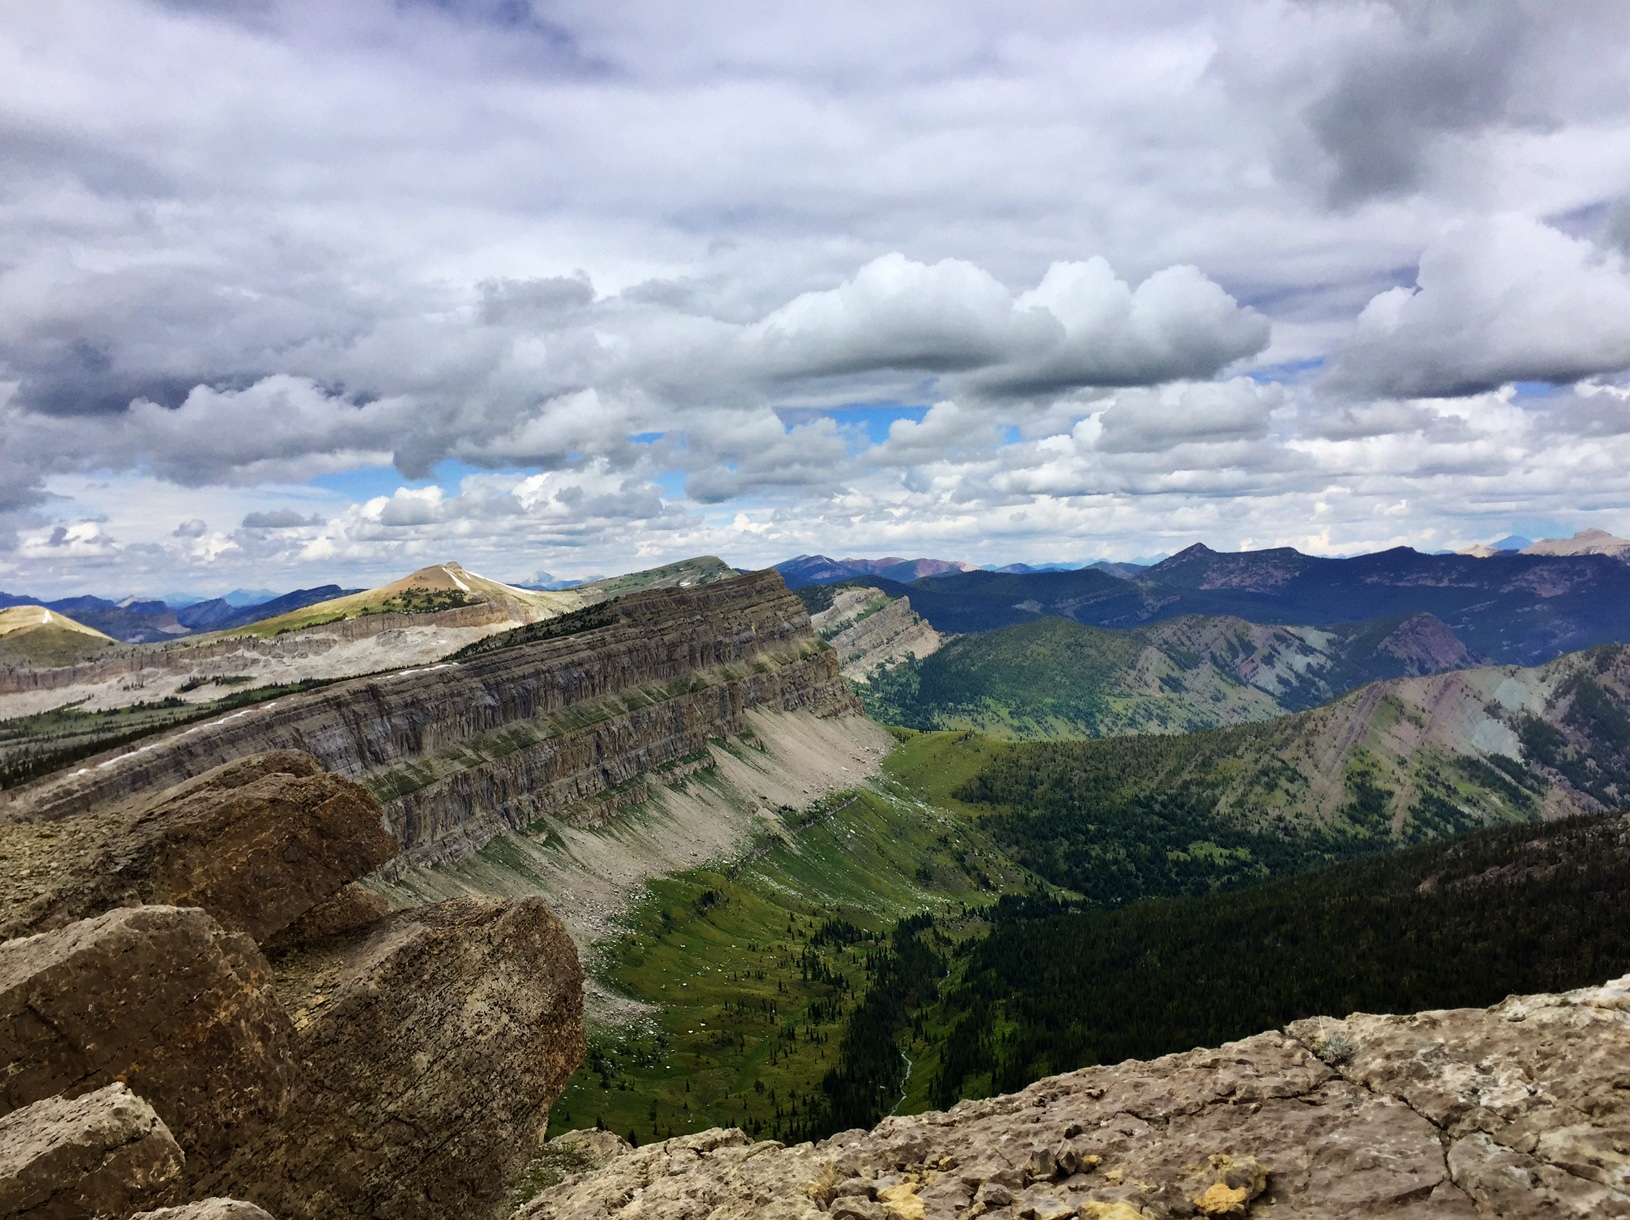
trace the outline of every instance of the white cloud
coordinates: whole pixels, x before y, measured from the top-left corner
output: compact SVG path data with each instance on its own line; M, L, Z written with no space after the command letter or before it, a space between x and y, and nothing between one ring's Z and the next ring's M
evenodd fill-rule
M781 551L949 548L995 559L1063 557L1075 545L1148 553L1164 540L1317 539L1317 546L1497 533L1485 521L1522 512L1626 529L1623 268L1618 207L1630 182L1630 9L1607 0L1505 5L1217 0L1201 4L323 5L232 7L107 0L87 27L69 6L18 6L0 30L0 554L10 580L203 582L281 573L355 580L453 552L517 574L616 569L643 558L745 546L744 561ZM421 485L452 459L494 472L407 489L342 495L300 482L390 462ZM1513 379L1597 378L1601 391L1541 399L1481 392ZM933 406L870 446L853 410ZM1292 381L1281 403L1242 372ZM1341 396L1306 392L1318 360ZM178 521L247 524L175 536Z
M1267 436L1271 413L1283 400L1283 392L1279 386L1263 386L1241 376L1224 383L1193 383L1166 386L1155 390L1129 390L1118 393L1097 419L1101 430L1095 448L1108 453L1163 453L1181 444L1261 440Z
M1598 247L1523 216L1502 215L1457 226L1425 250L1413 288L1397 287L1376 295L1359 316L1353 336L1343 345L1329 378L1331 387L1355 394L1418 396L1476 393L1513 381L1569 382L1630 368L1630 269L1620 251Z

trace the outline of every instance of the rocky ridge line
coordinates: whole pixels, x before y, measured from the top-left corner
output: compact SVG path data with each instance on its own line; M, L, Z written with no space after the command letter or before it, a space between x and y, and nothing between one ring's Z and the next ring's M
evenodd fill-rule
M751 1143L740 1130L714 1130L632 1150L600 1135L585 1151L600 1167L566 1178L517 1212L516 1220L604 1220L659 1216L669 1220L968 1220L979 1215L1007 1220L1165 1220L1170 1217L1293 1214L1327 1218L1630 1217L1630 1109L1623 1065L1630 1060L1630 975L1604 985L1563 994L1514 997L1491 1008L1304 1021L1218 1048L1087 1069L1039 1081L1021 1092L837 1135L818 1144Z
M741 733L748 708L858 715L859 704L839 675L835 656L813 633L803 607L772 571L690 588L650 590L543 625L561 634L503 645L503 637L488 638L475 655L278 699L158 738L121 755L87 763L74 771L0 796L0 821L53 819L134 800L248 753L277 749L304 750L330 770L365 782L386 804L387 824L408 851L407 863L428 863L466 853L506 829L520 828L652 769L697 753L711 737Z

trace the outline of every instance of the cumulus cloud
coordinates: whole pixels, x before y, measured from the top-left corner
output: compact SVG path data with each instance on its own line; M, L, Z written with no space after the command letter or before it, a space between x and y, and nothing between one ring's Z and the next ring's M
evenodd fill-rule
M317 515L307 516L292 509L250 511L242 518L241 527L245 529L264 530L281 530L321 524L323 517ZM198 527L196 532L185 536L196 537L201 536L207 527L200 520L187 524Z
M1156 390L1132 390L1120 392L1098 417L1100 432L1095 447L1105 453L1163 453L1181 444L1258 440L1266 438L1272 410L1284 400L1280 386L1261 386L1247 378L1236 378L1227 382L1172 385Z
M1045 397L1084 387L1156 383L1183 377L1208 376L1233 361L1259 353L1270 337L1267 320L1237 302L1194 267L1174 267L1154 274L1133 290L1102 258L1052 265L1037 287L1015 297L987 271L958 259L923 265L897 252L872 261L836 289L803 294L740 333L749 360L786 379L888 370L967 374L970 386L1000 396Z
M750 13L652 4L555 6L545 17L517 4L191 5L105 0L93 30L60 5L21 6L0 32L6 225L0 227L0 573L69 581L75 572L220 573L347 579L457 553L494 568L603 571L688 550L922 550L1042 559L1088 537L1147 554L1160 538L1428 542L1443 522L1523 509L1558 515L1587 474L1607 529L1627 428L1618 388L1630 151L1630 9L1611 0L1489 5L1433 0L1070 6L791 4ZM340 494L322 474L393 465L414 487ZM1583 377L1599 392L1509 393L1493 385ZM874 405L895 413L880 443L852 420ZM229 532L172 533L178 521L244 522ZM1243 372L1291 383L1277 391L1225 378ZM527 548L595 552L580 566ZM491 473L448 481L447 458Z
M1342 347L1327 381L1332 388L1355 394L1419 397L1478 393L1515 380L1566 383L1630 367L1630 270L1622 254L1570 237L1549 226L1521 216L1505 215L1459 225L1424 251L1414 287L1396 287L1374 297L1359 316L1355 332Z

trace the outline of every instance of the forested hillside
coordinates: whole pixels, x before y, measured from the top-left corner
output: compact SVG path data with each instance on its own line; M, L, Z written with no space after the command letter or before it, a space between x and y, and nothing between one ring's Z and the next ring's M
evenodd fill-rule
M965 952L958 981L926 1023L941 1036L931 1101L945 1107L961 1097L1009 1091L1043 1076L1077 1067L1215 1045L1319 1013L1388 1012L1491 1004L1511 993L1558 991L1621 975L1630 967L1630 818L1600 814L1539 826L1510 826L1352 862L1232 893L1137 903L1118 910L1068 909L1035 902L994 907L992 932Z
M1105 629L1054 617L954 639L938 650L872 673L862 696L875 719L918 729L975 729L985 734L1022 739L1097 737L1136 732L1183 732L1266 719L1318 705L1372 680L1437 673L1476 665L1482 661L1433 616L1417 614L1327 628L1259 626L1237 618L1187 616L1136 629Z

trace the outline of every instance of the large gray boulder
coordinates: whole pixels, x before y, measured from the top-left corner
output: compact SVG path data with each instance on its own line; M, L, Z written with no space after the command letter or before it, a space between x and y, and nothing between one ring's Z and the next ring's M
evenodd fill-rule
M573 944L560 921L539 898L510 901L468 898L398 913L349 944L330 945L300 961L308 991L287 997L298 1022L298 1084L278 1125L205 1184L212 1191L256 1200L284 1220L338 1216L425 1220L503 1216L511 1183L542 1144L550 1109L584 1055L583 976Z
M200 909L153 906L118 909L56 930L0 944L0 1115L62 1093L72 1098L122 1080L153 1107L187 1155L189 1176L209 1169L283 1113L291 1085L293 1025L273 994L268 964L247 935L226 932Z
M340 893L348 885L400 853L400 845L384 826L381 805L356 782L329 772L311 755L283 749L238 759L157 794L99 846L72 867L67 878L6 929L10 935L47 930L118 907L142 905L198 906L206 910L226 929L245 932L261 944Z
M124 1216L136 1208L162 1201L180 1187L185 1155L153 1108L119 1082L78 1097L53 1096L0 1116L0 1216L24 1220L86 1220L99 1216Z

